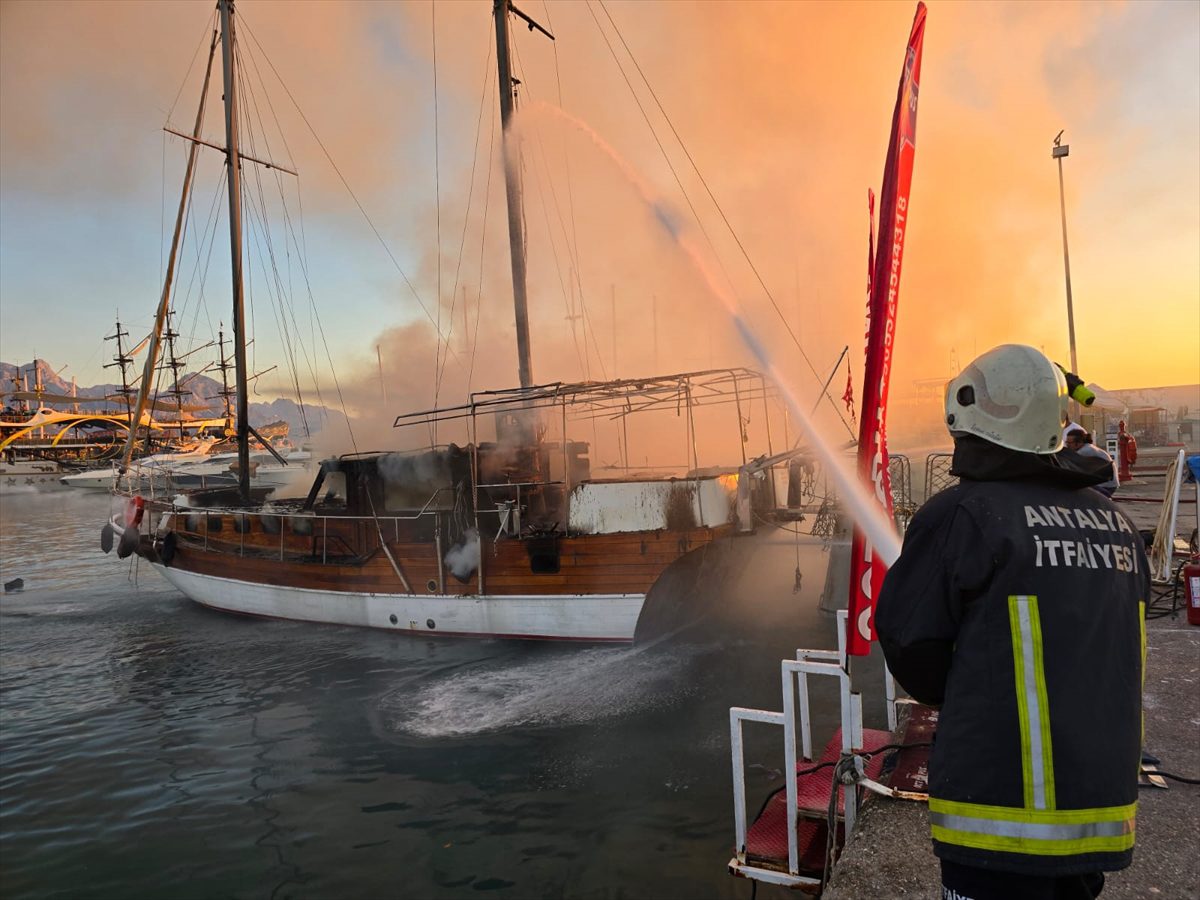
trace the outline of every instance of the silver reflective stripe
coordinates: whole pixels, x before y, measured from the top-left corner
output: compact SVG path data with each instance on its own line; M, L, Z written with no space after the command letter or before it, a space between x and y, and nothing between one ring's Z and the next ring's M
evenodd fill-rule
M930 823L954 831L993 835L1003 837L1055 840L1071 840L1098 837L1116 837L1133 832L1133 819L1111 821L1064 824L1047 824L985 819L935 812L930 812Z
M1037 689L1035 664L1040 663L1035 653L1028 596L1017 596L1017 606L1023 667L1023 685L1027 710L1032 773L1033 807L1040 810L1047 809L1045 781L1041 708Z

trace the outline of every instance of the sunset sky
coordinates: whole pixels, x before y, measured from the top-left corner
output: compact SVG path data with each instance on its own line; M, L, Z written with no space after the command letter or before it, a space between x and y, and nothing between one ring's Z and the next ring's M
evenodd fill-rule
M556 33L555 43L514 23L524 155L535 376L541 381L638 375L750 362L727 319L661 226L664 219L705 246L708 264L724 268L755 331L808 396L817 388L621 43L625 42L813 364L824 374L847 343L861 392L868 186L878 190L913 3L621 2L593 3L526 0L518 5ZM929 2L909 230L899 305L894 394L908 393L915 379L944 377L993 344L1019 340L1068 363L1058 185L1050 141L1066 128L1066 198L1081 375L1110 389L1200 382L1200 3L945 3ZM273 217L274 271L257 221L249 228L255 367L281 366L259 386L264 395L332 381L314 306L349 403L376 390L376 345L389 383L389 412L434 401L434 330L387 253L389 249L436 321L440 198L442 327L453 350L438 399L459 403L467 387L508 387L517 382L500 147L491 160L486 241L482 224L491 132L497 130L491 0L431 3L239 0L245 94L258 154L299 169L300 178L246 170L246 184ZM138 339L149 330L183 171L185 143L160 131L164 124L191 131L214 10L210 2L4 2L0 2L0 359L16 363L42 356L86 384L103 380L115 314ZM229 316L228 238L219 201L221 154L203 148L176 298L186 345L198 346ZM223 145L219 50L204 136ZM573 336L567 312L580 302L569 286L576 268L591 329ZM388 246L383 248L316 140L323 144ZM655 129L649 129L605 41L607 36ZM698 225L653 135L661 141L699 216ZM577 120L614 148L620 164L602 153ZM631 171L657 198L649 207L627 176ZM438 103L435 141L433 40L436 35Z

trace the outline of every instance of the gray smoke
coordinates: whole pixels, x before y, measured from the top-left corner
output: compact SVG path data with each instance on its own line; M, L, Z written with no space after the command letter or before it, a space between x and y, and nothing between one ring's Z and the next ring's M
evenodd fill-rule
M446 554L445 562L454 577L465 582L478 569L480 561L480 545L477 529L471 528L466 531L461 542L450 549Z
M379 458L377 464L380 474L387 482L407 486L445 485L450 483L450 472L445 457L439 453L390 453Z

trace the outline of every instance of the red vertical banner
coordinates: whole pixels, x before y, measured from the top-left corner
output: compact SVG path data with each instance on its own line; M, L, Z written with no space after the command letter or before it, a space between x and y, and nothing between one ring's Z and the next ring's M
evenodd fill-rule
M892 505L886 441L886 414L901 271L909 209L909 198L915 152L917 110L926 7L919 1L910 34L898 90L880 198L879 241L870 264L868 324L857 461L859 477L868 485L878 503L891 517ZM886 572L886 565L874 556L872 546L857 527L852 540L849 593L848 654L867 655L875 636L873 620L874 603Z

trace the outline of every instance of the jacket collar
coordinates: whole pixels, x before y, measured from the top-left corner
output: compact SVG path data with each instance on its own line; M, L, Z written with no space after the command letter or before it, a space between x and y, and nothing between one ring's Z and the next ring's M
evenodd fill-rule
M1097 457L1084 456L1068 449L1055 454L1042 455L1008 449L973 435L955 436L955 446L950 473L958 477L976 481L1032 481L1051 484L1068 489L1078 489L1102 484L1112 478L1112 463Z

